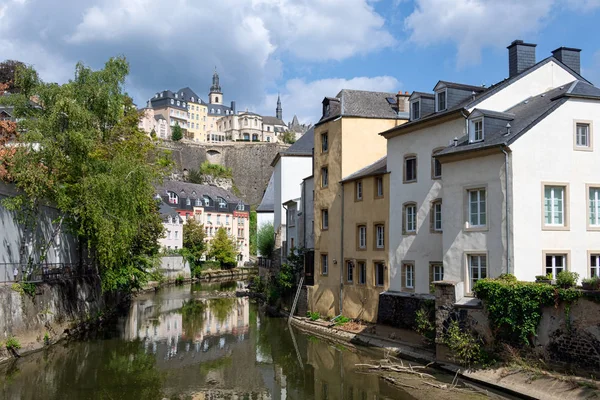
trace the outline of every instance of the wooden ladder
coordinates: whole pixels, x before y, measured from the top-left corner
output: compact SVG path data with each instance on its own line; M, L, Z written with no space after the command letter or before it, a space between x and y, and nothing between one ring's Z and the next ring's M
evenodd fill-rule
M296 294L293 303L288 319L288 324L290 323L295 311L302 287L303 286L304 276L302 276L300 280Z

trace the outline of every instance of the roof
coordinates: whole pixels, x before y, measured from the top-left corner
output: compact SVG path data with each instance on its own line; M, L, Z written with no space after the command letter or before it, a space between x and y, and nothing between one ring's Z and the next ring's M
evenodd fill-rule
M312 156L314 145L314 128L311 128L286 150L280 153L287 155L305 155Z
M585 82L579 81L574 82L532 97L520 102L507 110L505 114L509 113L514 115L514 119L510 122L510 133L507 127L499 128L493 131L486 131L484 141L473 143L469 143L467 134L459 139L457 146L449 146L438 154L439 157L459 153L484 149L503 145L508 146L532 128L572 97L580 97L577 93L586 93L586 98L592 98L600 100L600 89L594 87Z
M208 115L219 115L224 116L226 115L225 110L230 111L232 114L232 108L224 105L214 104L204 104L207 106L208 110ZM219 108L221 111L221 113L218 112Z
M181 89L177 92L180 94L183 93L183 96L180 97L181 99L195 103L200 103L201 101L200 97L190 88L186 87ZM194 100L192 101L191 99L193 96Z
M179 219L181 223L182 221L177 211L172 207L168 205L168 204L161 200L159 208L159 213L161 217L161 220L165 221L167 220L169 216L173 218L175 217Z
M341 181L343 183L355 180L362 178L367 177L384 174L387 173L387 156L384 157L348 176Z
M330 100L330 113L326 117L322 117L318 124L334 119L339 116L350 117L392 119L407 118L399 114L395 108L395 104L393 105L388 102L386 98L397 98L395 93L342 89L335 98L326 97L325 100Z
M285 122L278 118L270 116L263 116L262 118L263 122L263 126L264 124L271 125L278 125L287 126L285 123Z
M446 87L469 91L481 92L485 90L485 86L478 86L466 84L452 82L440 80L435 86L434 88L441 84L445 85Z
M261 202L256 210L258 213L263 212L274 212L275 191L274 190L274 173L272 173L268 184L263 195Z
M183 190L187 195L182 197L198 198L202 198L203 195L207 195L213 199L221 197L229 203L238 203L242 200L230 192L222 188L216 186L197 184L179 181L169 180L165 180L163 184L156 187L157 192L160 194L165 191L171 191L179 195Z

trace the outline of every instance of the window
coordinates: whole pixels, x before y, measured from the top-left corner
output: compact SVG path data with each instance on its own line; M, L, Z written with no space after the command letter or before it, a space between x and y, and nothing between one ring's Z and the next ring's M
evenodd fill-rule
M403 281L403 285L405 289L414 289L415 280L414 271L414 264L410 263L404 263L402 269L403 267L403 273L404 277Z
M216 222L218 226L219 225L221 224L220 217L221 217L220 214L217 214L216 218Z
M600 188L596 187L589 187L589 226L595 228L600 229Z
M347 271L346 269L347 275L346 279L348 283L352 283L353 281L354 265L352 261L348 261L347 264Z
M172 98L170 101L171 105L174 105L174 101Z
M366 242L367 244L366 237L366 225L359 225L358 228L358 248L361 249L366 249Z
M326 254L321 254L321 274L323 275L327 275L328 273L328 255Z
M229 225L229 215L225 215L227 216L225 217L226 219L226 223L225 221L226 225Z
M544 225L547 227L566 227L566 218L565 207L567 203L566 194L566 186L544 185Z
M431 213L431 232L442 232L442 204L441 200L436 200L432 202Z
M375 262L375 286L382 287L384 286L385 282L385 267L384 263L380 262Z
M211 214L207 214L206 218L207 222L207 223L211 223Z
M436 92L436 107L438 112L446 109L446 89L442 90L444 91Z
M600 277L600 254L590 254L590 277Z
M408 203L404 205L403 231L403 234L415 234L417 227L417 218L416 211L417 213L417 208L415 203Z
M385 246L385 238L384 240L385 232L384 225L375 225L375 235L376 241L375 246L378 249L383 249Z
M375 184L376 190L376 197L383 197L384 193L383 181L383 177L380 176L375 178L376 186Z
M470 285L471 292L475 284L479 279L483 279L487 277L487 255L468 255L469 279Z
M575 131L575 147L578 149L591 149L591 127L590 123L585 122L576 122Z
M468 191L468 201L469 223L469 227L485 227L487 222L486 207L486 189L476 189Z
M328 169L327 167L323 167L322 169L321 167L321 185L323 188L328 187Z
M167 232L167 239L171 239L171 232L169 229Z
M435 149L432 154L431 171L431 175L432 179L440 179L442 176L442 165L440 161L436 158L436 154L440 152L443 149Z
M472 121L472 131L471 142L475 142L484 140L484 138L483 117Z
M180 101L177 101L177 106L180 106Z
M355 183L356 191L356 200L358 201L362 200L363 196L363 188L362 181L358 181Z
M173 192L168 192L169 203L172 204L178 204L178 195Z
M417 179L417 159L415 155L405 156L404 163L404 183L415 182Z
M321 212L322 220L322 228L323 230L327 230L328 228L328 211L327 209L323 209Z
M189 206L191 205L191 200L192 199L188 198L186 200L186 205Z
M178 239L178 231L174 231L174 239Z
M411 103L411 111L412 111L411 115L413 120L416 120L420 118L420 102L418 101L414 101L416 102Z
M366 284L366 278L367 274L366 269L366 263L363 261L359 261L358 264L359 275L358 278L358 283L363 285Z
M552 279L556 279L558 273L562 271L567 270L567 264L566 266L567 259L566 254L545 254L545 275L552 274Z
M437 263L431 263L431 280L432 282L441 281L444 279L443 268L443 263L439 263L435 262Z
M328 150L328 133L326 132L321 134L321 142L322 152L327 152Z

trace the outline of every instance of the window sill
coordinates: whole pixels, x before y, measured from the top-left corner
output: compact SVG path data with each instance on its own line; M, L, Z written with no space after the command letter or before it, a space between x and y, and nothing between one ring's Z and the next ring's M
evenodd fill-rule
M440 180L443 178L440 176L432 176L431 179L434 180Z
M377 251L384 251L386 250L385 247L376 247L372 250Z
M574 149L574 151L593 152L593 148L590 146L575 146Z
M443 231L442 230L438 230L432 229L431 228L430 233L435 234L443 234Z
M415 180L411 180L409 181L405 180L404 179L403 184L410 184L415 183L417 182L416 178Z
M382 199L385 197L382 195L380 196L376 195L375 194L374 199Z
M489 231L489 227L486 225L487 226L483 226L465 227L464 230L466 232L484 232Z
M587 231L600 232L600 226L589 226L588 224L587 229Z
M412 231L410 232L404 231L403 234L403 236L416 236L417 234L417 232L416 231Z
M362 202L363 200L363 198L355 198L355 200L353 201L358 202Z
M360 247L355 250L357 251L365 251L368 249L366 247L362 248L361 249Z
M570 226L557 226L547 225L543 225L542 227L542 231L568 231L570 230Z

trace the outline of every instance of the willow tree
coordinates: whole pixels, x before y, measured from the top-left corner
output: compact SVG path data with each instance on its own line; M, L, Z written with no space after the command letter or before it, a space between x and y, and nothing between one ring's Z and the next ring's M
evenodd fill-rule
M62 212L63 217L55 223L55 227L63 227L76 236L87 246L89 257L97 265L101 275L103 288L107 290L137 287L146 281L152 263L159 250L157 240L162 234L162 226L154 193L154 184L160 180L169 166L152 141L138 128L139 114L130 98L122 89L130 67L124 58L111 58L102 69L94 71L80 63L76 66L74 78L64 85L43 82L32 67L18 69L15 80L21 92L2 100L10 102L18 119L16 143L9 160L4 160L10 179L21 191L19 196L3 203L34 223L41 203L48 202Z

